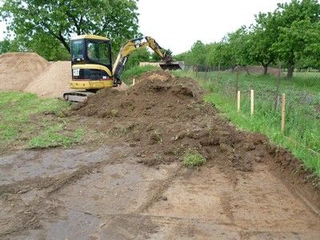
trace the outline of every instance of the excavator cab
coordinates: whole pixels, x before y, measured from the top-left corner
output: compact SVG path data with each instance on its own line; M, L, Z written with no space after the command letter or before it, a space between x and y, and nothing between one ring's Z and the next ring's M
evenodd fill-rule
M110 41L109 39L105 39L87 38L83 37L85 38L80 38L72 39L71 42L71 48L72 64L85 63L97 64L101 64L106 66L110 68L111 66L111 50Z
M112 61L111 56L111 47L110 40L104 37L89 35L81 35L83 36L78 36L71 39L71 54L72 76L72 80L69 86L73 89L97 90L102 88L109 87L113 87Z

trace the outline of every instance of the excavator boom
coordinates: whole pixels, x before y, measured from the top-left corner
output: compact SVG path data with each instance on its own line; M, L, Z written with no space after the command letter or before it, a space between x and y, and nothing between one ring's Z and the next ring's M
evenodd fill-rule
M138 48L149 47L163 60L159 63L160 67L165 70L172 70L181 69L182 67L180 63L178 62L173 61L171 54L168 53L168 51L164 50L154 39L148 36L144 36L146 37L142 37L130 40L125 43L120 50L113 67L113 72L116 83L117 84L121 84L120 75L121 77L122 72L130 54Z

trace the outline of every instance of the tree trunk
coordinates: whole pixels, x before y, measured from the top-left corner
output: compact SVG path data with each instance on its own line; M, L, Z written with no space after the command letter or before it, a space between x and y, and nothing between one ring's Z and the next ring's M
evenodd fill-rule
M263 75L267 75L268 71L268 65L263 65Z
M288 66L287 78L290 79L293 77L294 67L294 65L289 65L291 66Z
M249 68L248 70L247 66L244 66L244 67L246 71L247 75L250 75Z
M295 62L294 53L292 50L291 53L289 56L287 64L288 67L287 78L290 79L293 77L294 68Z

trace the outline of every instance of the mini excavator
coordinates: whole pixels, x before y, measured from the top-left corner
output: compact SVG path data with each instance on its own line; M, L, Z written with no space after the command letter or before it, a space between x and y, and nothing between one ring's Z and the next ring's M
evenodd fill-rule
M65 100L73 102L85 102L89 96L95 94L98 90L106 88L117 87L122 83L120 78L130 54L138 48L149 47L163 60L159 64L162 69L174 70L183 68L179 62L175 62L167 51L160 47L158 43L152 38L148 36L132 39L125 43L120 50L114 64L112 66L111 42L109 38L93 35L81 35L71 38L71 57L72 79L70 82L70 88L78 91L64 93L63 96Z

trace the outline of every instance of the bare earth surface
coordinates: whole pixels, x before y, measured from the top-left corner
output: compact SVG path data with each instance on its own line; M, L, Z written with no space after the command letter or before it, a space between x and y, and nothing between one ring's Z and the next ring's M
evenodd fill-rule
M302 169L300 162L284 149L273 147L265 136L240 131L220 117L217 110L202 101L204 92L192 78L175 78L165 71L149 72L137 80L137 84L123 91L108 89L100 91L84 104L75 106L63 116L70 122L65 131L71 131L80 126L88 128L88 132L83 143L70 149L56 148L48 149L8 150L0 154L0 239L320 239L320 191L310 173ZM204 166L190 169L183 167L181 163L184 153L189 149L196 149L208 160ZM44 115L35 117L34 122L39 118L58 119L62 116Z

